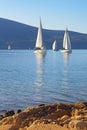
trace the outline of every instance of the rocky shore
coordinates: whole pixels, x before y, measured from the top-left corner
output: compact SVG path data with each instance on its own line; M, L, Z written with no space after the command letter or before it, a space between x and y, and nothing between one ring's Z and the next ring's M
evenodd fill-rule
M87 130L87 103L85 102L77 102L79 103L69 104L56 103L52 104L42 104L38 106L30 107L22 111L20 109L16 114L13 112L8 112L11 113L4 116L1 115L0 118L0 130L42 130L40 129L45 130Z

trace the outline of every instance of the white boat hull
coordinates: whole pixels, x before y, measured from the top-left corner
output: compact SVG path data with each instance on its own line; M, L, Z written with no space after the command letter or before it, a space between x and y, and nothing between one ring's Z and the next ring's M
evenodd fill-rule
M40 49L42 50L34 50L34 53L37 54L45 54L46 52L46 50L44 49Z
M69 50L65 49L66 50L61 50L62 53L71 53L72 51L73 50Z

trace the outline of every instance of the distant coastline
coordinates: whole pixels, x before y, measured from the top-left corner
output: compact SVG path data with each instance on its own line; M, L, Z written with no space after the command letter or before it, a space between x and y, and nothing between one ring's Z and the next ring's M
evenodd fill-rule
M22 23L16 22L11 20L0 18L0 49L7 49L8 44L10 44L11 42L12 49L34 49L36 41L37 29L37 27L26 25ZM51 30L43 29L43 39L45 43L47 49L52 49L52 44L55 39L57 40L58 44L58 48L60 49L62 48L62 44L63 40L64 30ZM71 31L69 31L71 41L72 45L72 49L87 49L87 34L80 33Z

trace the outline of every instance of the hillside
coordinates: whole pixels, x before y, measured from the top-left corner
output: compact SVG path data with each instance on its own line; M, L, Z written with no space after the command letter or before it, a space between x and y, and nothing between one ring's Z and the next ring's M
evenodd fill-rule
M1 18L0 19L0 49L7 49L8 44L11 44L13 49L30 49L28 48L34 49L35 44L36 40L37 32L37 28L32 26L27 25L20 23L14 21ZM62 43L63 39L64 31L58 30L59 31L55 30L49 30L43 29L43 38L46 45L47 50L52 48L52 44L55 39L56 39L59 45L59 48L62 48ZM87 34L85 34L69 31L72 44L72 48L75 49L87 49Z

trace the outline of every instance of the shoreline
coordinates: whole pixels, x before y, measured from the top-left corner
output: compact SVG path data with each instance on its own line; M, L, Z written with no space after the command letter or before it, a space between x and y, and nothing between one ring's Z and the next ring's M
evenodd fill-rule
M58 103L46 104L41 104L37 106L33 106L29 107L22 111L21 110L17 113L16 113L13 111L9 111L8 110L9 114L5 115L6 116L1 119L0 120L0 129L7 130L26 130L59 130L87 130L87 102L75 102L77 103L69 104Z

